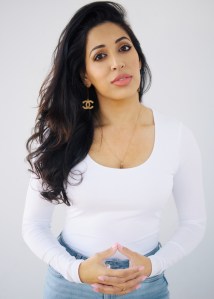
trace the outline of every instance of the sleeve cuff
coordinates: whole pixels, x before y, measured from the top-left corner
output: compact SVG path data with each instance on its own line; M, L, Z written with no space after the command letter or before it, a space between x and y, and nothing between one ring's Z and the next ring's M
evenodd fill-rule
M68 275L68 280L72 282L78 283L82 283L79 276L79 265L85 260L80 259L76 259L78 260L72 261L72 262L69 266L67 273Z
M149 277L151 277L161 274L163 271L161 265L161 263L157 256L153 255L148 257L150 259L152 266L152 271Z

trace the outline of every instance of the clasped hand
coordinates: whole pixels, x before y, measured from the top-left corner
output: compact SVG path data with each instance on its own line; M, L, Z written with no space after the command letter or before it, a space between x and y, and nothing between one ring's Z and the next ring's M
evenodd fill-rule
M106 294L114 294L121 295L129 293L139 288L141 283L148 277L151 273L152 268L150 259L135 252L134 252L127 248L120 245L121 244L117 244L112 247L102 252L100 252L89 258L81 263L79 269L79 274L80 280L84 283L91 284L94 291ZM104 261L115 254L117 250L122 254L128 258L130 266L126 269L111 269L106 265Z

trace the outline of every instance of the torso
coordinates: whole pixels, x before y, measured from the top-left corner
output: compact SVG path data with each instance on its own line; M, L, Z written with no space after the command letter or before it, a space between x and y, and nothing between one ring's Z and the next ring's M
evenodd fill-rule
M94 136L94 140L90 149L89 154L92 159L96 162L104 166L114 168L120 168L120 159L123 160L124 155L123 168L128 168L135 167L144 163L150 156L153 150L155 139L155 127L153 114L152 110L142 105L142 112L138 121L138 123L133 134L133 126L130 127L123 130L117 130L110 126L103 127L103 135L104 139L102 140L101 136L102 136L100 127L95 128Z

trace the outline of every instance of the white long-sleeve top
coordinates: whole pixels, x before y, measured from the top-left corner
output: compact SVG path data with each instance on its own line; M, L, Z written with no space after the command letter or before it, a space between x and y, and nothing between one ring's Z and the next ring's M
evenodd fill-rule
M153 109L155 128L155 140L153 150L149 158L141 165L131 168L119 169L103 166L95 162L89 155L73 169L83 172L83 182L77 186L68 185L67 190L68 197L71 198L71 206L67 207L65 222L62 232L63 239L73 249L89 257L108 248L117 242L143 255L149 252L156 247L159 240L160 222L162 211L172 193L177 208L179 223L178 227L171 238L167 241L157 253L150 257L152 264L152 276L159 274L188 254L198 245L204 235L206 219L204 200L202 172L200 151L191 130L177 120L167 117ZM27 195L22 228L24 240L35 254L41 259L54 268L68 280L81 283L78 273L79 264L83 261L74 258L60 245L51 231L52 214L56 205L45 200L40 196L41 182L32 175L30 179ZM114 257L127 259L118 252ZM71 183L73 178L68 176Z

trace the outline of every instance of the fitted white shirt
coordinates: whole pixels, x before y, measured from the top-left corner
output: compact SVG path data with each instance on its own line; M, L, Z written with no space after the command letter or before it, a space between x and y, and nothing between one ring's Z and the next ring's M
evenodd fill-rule
M200 151L192 133L187 127L177 120L167 117L153 109L155 128L155 141L151 155L143 164L130 168L120 169L103 166L94 161L89 155L72 170L83 171L83 182L77 186L68 185L67 194L71 201L71 206L66 208L65 223L62 232L63 239L73 249L89 257L108 248L114 244L119 243L143 255L149 252L157 246L159 240L160 222L163 209L172 193L178 211L179 225L173 235L162 247L158 252L149 257L152 263L152 276L159 274L178 261L193 250L201 240L205 230L206 216L205 212ZM73 257L60 245L51 231L51 220L55 205L43 199L40 194L41 188L41 182L32 175L30 179L27 195L22 227L24 240L36 255L63 275L68 281L80 282L78 268L82 260L77 260ZM118 252L114 257L126 259L123 255ZM69 175L70 184L73 180Z

